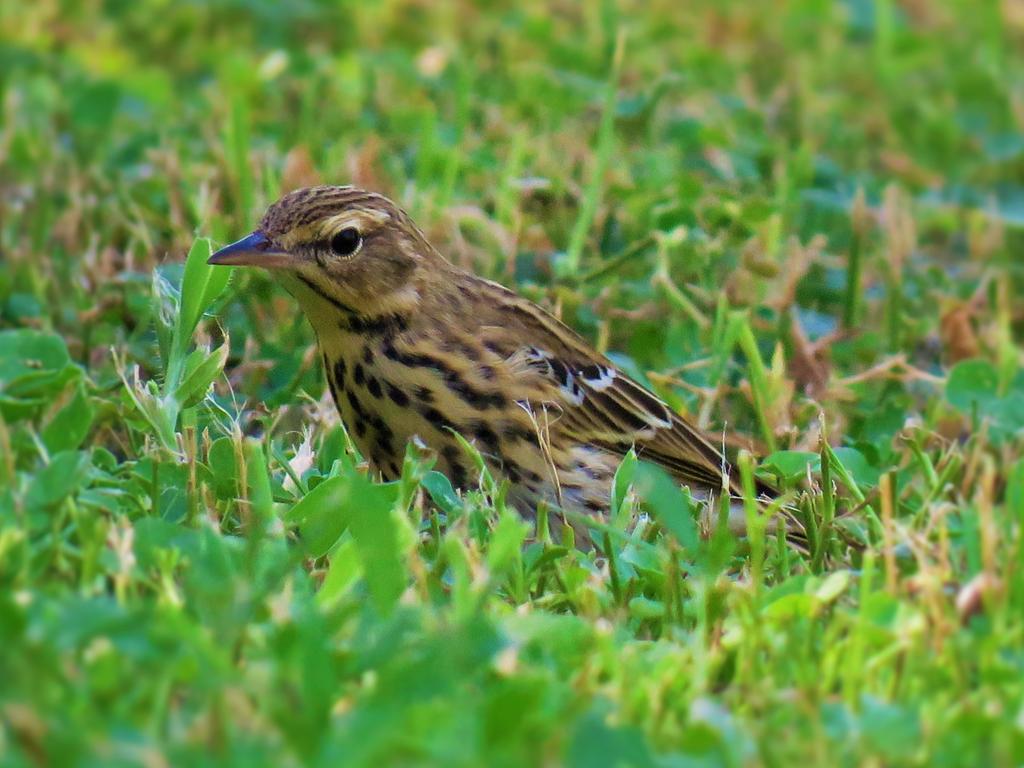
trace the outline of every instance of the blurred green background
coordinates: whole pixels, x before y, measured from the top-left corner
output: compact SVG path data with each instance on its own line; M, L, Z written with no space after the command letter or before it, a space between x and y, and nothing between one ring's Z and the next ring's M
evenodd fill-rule
M1024 759L1024 539L1024 372L1024 5L1017 0L518 3L0 0L0 758L6 765L335 764L551 765L1020 764ZM621 511L601 552L589 554L530 538L490 485L460 496L413 451L401 483L383 487L366 478L326 396L311 332L292 301L263 274L237 274L222 292L199 266L205 248L241 237L283 191L313 183L353 183L388 194L409 211L445 255L546 305L700 426L763 458L760 470L806 495L805 512L822 525L808 559L761 539L700 538L675 489L622 482ZM855 510L843 533L864 545L850 550L829 521L836 508Z

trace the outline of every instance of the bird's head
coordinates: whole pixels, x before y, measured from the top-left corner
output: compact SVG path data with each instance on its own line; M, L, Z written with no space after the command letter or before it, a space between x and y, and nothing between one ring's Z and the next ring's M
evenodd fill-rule
M445 264L407 214L384 196L349 186L319 186L292 191L270 206L256 231L212 254L209 264L264 267L276 273L314 321L322 314L329 314L332 305L366 317L407 310L416 300L418 278L428 267Z

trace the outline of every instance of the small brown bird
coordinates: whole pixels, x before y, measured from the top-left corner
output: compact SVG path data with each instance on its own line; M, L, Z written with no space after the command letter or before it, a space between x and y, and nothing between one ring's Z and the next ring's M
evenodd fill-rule
M740 492L724 458L712 444L660 399L635 382L570 329L540 307L500 285L459 269L440 255L406 213L384 196L349 186L322 186L292 191L270 207L256 231L212 255L210 264L259 266L271 270L299 302L316 333L329 386L343 422L363 455L385 480L399 477L406 443L415 436L438 453L438 466L458 488L475 485L472 463L455 437L456 432L475 445L493 473L510 481L509 498L525 516L532 516L540 500L577 512L599 514L608 511L613 475L630 447L643 459L661 465L697 497Z

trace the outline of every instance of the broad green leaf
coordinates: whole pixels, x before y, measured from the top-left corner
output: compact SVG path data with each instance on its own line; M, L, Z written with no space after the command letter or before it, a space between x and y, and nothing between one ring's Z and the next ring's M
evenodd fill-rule
M85 438L92 424L95 411L85 391L84 385L80 382L76 385L74 397L57 412L43 430L41 435L43 442L51 454L66 450L76 450Z
M71 362L64 339L56 335L28 329L0 331L0 414L9 422L33 416L53 397L65 388L68 382L80 376L81 370Z
M355 541L350 538L345 538L335 551L331 553L327 574L316 597L318 603L325 606L331 605L350 588L363 572Z
M192 352L186 360L182 380L173 394L182 409L196 405L204 399L212 384L222 371L229 352L229 346L226 342L211 353L198 349Z
M983 409L983 413L992 420L993 430L999 438L1008 437L1024 428L1024 393L1014 391L1001 398L993 400Z
M494 573L502 573L519 556L522 545L530 531L531 526L520 518L516 513L505 510L492 533L487 554L487 565Z
M878 484L880 473L878 469L871 466L864 455L854 448L846 447L833 448L833 454L856 482L862 486L872 487Z
M261 531L263 525L269 520L273 510L273 503L270 479L262 444L257 438L247 437L243 445L243 452L246 467L248 499L254 516L258 519Z
M52 508L74 493L85 480L90 466L89 456L86 452L66 451L53 456L49 464L35 474L28 488L25 500L26 506L30 509L40 510Z
M186 259L184 275L182 280L180 312L176 332L177 343L182 346L190 339L200 318L227 286L233 269L209 265L207 261L212 253L212 246L209 238L200 237L194 241Z
M663 602L640 596L632 598L628 604L630 615L638 619L655 619L662 618L665 614L665 606Z
M288 522L298 524L303 544L311 557L319 557L325 554L341 535L349 524L349 510L343 505L347 499L346 489L349 481L347 475L327 479L312 489L288 511L285 517Z
M798 479L806 474L808 465L815 471L820 467L820 457L817 453L805 451L781 450L772 453L763 459L760 468L790 481Z
M692 554L697 552L699 545L699 535L689 500L678 484L661 468L647 462L641 462L637 468L635 489L644 507L649 510L662 526L675 537L682 546Z
M917 715L914 711L901 705L882 701L866 693L861 696L861 708L860 719L866 745L875 752L886 764L904 764L911 761L919 749L921 742L921 725Z
M287 521L298 524L303 541L311 557L320 557L330 549L346 529L350 529L354 537L370 591L375 603L382 612L388 612L405 587L406 579L400 549L399 521L395 517L394 507L397 501L398 487L396 483L376 484L360 473L352 473L326 479L303 497L286 515Z
M946 385L946 398L962 412L970 414L975 407L983 406L989 400L998 396L998 373L993 365L983 360L966 360L956 364L950 372Z
M157 517L144 517L134 523L134 552L141 566L147 569L157 566L160 550L174 550L178 552L188 552L187 546L193 543L198 535L196 531Z
M213 481L214 491L221 500L235 499L239 494L237 484L238 473L235 446L233 440L228 437L221 437L214 441L210 446L207 459Z
M657 764L650 752L650 747L641 730L634 726L612 726L598 711L592 711L581 716L571 731L564 763L571 768L581 768L630 766L634 768L653 768Z
M828 603L838 598L847 588L851 580L850 571L845 570L841 570L830 573L815 590L815 597L824 603Z
M426 489L432 500L441 510L449 515L462 509L462 502L457 495L448 477L442 473L435 471L430 471L425 474L421 481L421 485Z
M771 619L777 621L785 621L796 618L804 618L812 616L815 612L817 602L814 595L798 593L785 595L773 601L762 610L762 616L766 619Z
M989 421L991 438L999 444L1024 428L1024 393L1014 388L1004 395L999 395L999 374L995 366L985 360L968 360L955 365L947 379L946 398L960 411L969 415L977 414Z
M407 581L400 545L401 540L398 516L394 509L399 489L396 483L374 484L362 474L354 474L349 485L350 526L357 545L372 598L381 612L387 615L405 588Z
M19 329L0 332L0 391L5 390L13 383L24 377L37 377L42 373L50 373L61 370L71 362L65 342L60 336L35 330Z
M475 605L472 583L472 572L469 562L469 557L463 540L456 537L446 537L443 542L444 552L451 571L450 583L451 599L455 615L462 619L470 616Z
M613 480L611 505L611 512L614 517L622 512L629 489L635 478L638 461L635 450L631 448L620 463Z

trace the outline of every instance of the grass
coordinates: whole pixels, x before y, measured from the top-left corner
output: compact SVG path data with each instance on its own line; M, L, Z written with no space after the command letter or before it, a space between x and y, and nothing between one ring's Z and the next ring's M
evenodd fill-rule
M106 3L0 2L0 762L6 765L371 764L642 766L1021 764L1024 759L1024 313L1024 111L1024 25L1014 3L789 0L779 3L431 4ZM209 247L245 234L280 191L317 180L368 185L400 200L446 254L550 307L732 451L748 488L758 472L781 484L812 530L809 554L793 552L761 524L737 541L710 511L632 456L619 469L610 520L595 529L596 553L551 540L554 511L539 509L536 533L504 505L504 488L482 471L479 489L457 495L426 452L410 446L399 483L374 483L334 416L305 321L268 276L207 269Z

